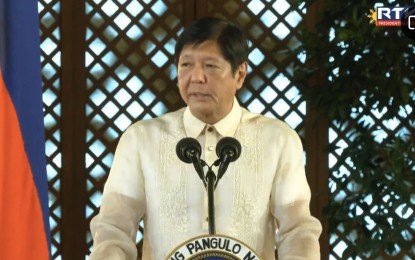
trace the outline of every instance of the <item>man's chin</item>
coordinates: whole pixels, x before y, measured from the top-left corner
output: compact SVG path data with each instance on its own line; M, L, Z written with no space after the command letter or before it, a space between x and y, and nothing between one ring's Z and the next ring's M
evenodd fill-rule
M193 115L206 115L213 114L215 106L211 104L204 104L196 103L198 104L192 103L188 103L189 108Z
M202 108L204 107L209 108L209 107L212 108L216 106L216 105L213 99L209 96L192 96L187 100L187 104L190 106Z

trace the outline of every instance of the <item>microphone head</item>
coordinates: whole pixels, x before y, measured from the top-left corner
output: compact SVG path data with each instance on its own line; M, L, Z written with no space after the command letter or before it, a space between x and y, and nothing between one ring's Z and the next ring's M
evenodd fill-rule
M221 159L226 155L231 156L231 158L230 162L232 162L238 159L241 153L241 146L240 142L236 139L231 137L225 137L221 139L220 139L218 143L217 142L216 152L217 156Z
M182 139L177 143L176 148L176 153L179 159L184 162L187 163L192 163L192 159L191 156L194 155L200 156L201 152L201 147L199 143L196 139L189 137L187 137Z

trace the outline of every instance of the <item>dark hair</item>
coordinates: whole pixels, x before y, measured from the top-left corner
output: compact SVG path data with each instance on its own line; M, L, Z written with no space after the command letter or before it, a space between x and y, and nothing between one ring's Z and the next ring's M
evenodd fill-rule
M239 65L248 60L248 42L246 36L239 26L223 19L211 17L206 17L195 21L180 34L175 47L175 62L177 66L182 49L188 45L194 45L196 46L208 40L213 40L217 42L225 59L230 63L233 73L235 73Z

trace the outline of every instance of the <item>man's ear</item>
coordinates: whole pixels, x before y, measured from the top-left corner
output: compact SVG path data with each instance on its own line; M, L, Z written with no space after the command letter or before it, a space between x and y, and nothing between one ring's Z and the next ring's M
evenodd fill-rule
M235 74L235 78L236 78L238 84L237 86L237 90L239 90L242 86L247 74L248 64L247 62L243 62L238 68Z

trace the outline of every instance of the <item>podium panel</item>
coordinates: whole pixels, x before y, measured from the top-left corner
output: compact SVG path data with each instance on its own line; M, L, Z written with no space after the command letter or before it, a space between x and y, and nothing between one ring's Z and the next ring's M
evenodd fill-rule
M172 251L165 260L220 260L224 259L229 260L261 260L255 251L243 242L231 237L222 235L214 234L216 235L206 235L200 236L187 240Z

